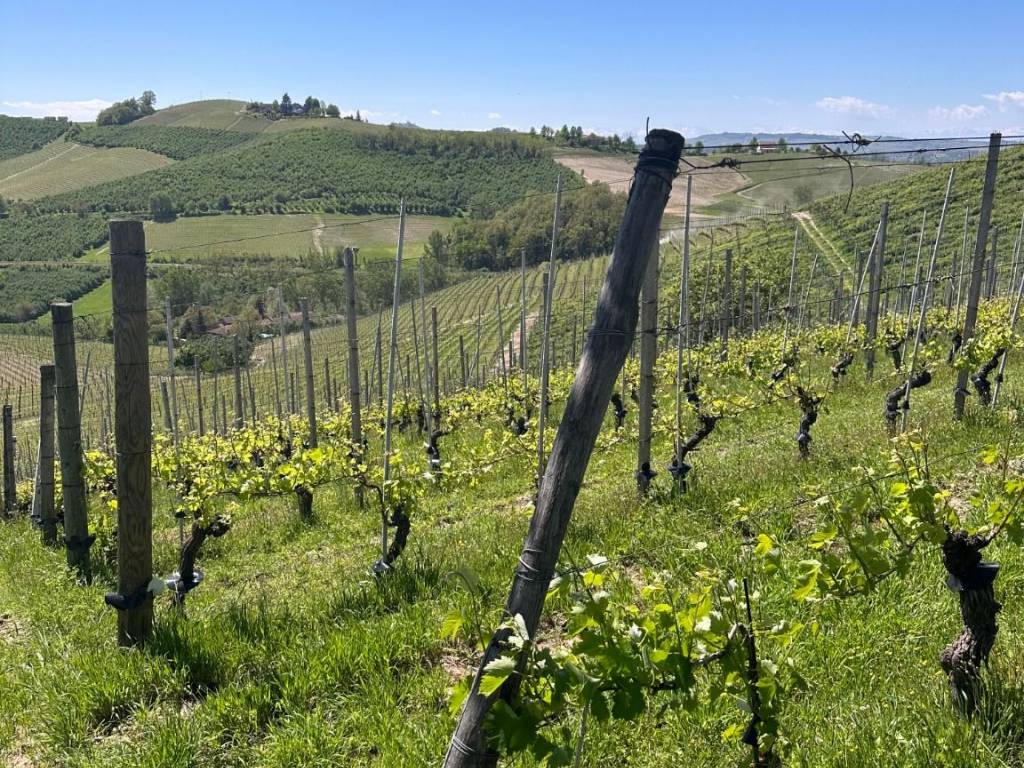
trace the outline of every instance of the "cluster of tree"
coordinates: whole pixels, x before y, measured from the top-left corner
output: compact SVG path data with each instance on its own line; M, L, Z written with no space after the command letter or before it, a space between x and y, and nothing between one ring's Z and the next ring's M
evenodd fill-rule
M486 216L528 193L553 190L558 173L564 171L537 143L520 136L488 134L436 133L394 127L362 132L313 130L288 132L185 160L154 171L32 202L32 209L39 212L92 211L106 213L149 213L154 196L167 195L171 210L178 215L199 215L229 209L243 213L276 213L314 211L362 214L397 212L398 201L404 197L409 214L452 215L469 212Z
M251 114L271 120L294 117L322 117L337 118L341 117L339 108L335 105L308 95L303 103L294 102L286 91L281 98L270 103L255 101L247 102L246 111ZM362 121L361 116L358 111L352 119Z
M99 266L68 266L64 264L52 264L27 263L0 268L0 322L24 322L46 313L51 301L59 299L71 301L96 288L106 279L106 270Z
M138 98L130 98L114 104L100 112L96 119L96 124L100 126L115 125L124 125L155 112L156 95L153 91L147 90Z
M572 126L564 125L558 130L543 124L539 130L533 127L530 128L530 135L543 139L559 146L586 148L602 151L633 153L637 152L637 145L632 137L628 136L624 139L617 134L609 136L602 136L592 132L585 133L581 126Z
M525 251L527 264L534 265L549 258L552 217L552 202L548 196L535 196L521 201L501 211L489 219L463 219L457 222L447 234L437 231L431 234L425 247L426 256L443 264L468 269L504 269L520 265L520 253ZM625 207L626 193L612 191L606 184L592 184L564 196L560 213L560 224L555 253L557 260L580 259L611 252Z
M149 151L178 160L184 160L201 155L212 154L254 139L253 134L233 131L203 128L150 125L128 127L120 126L86 127L79 129L73 137L76 142L99 147L132 147Z
M38 149L59 137L68 130L69 124L66 118L48 118L10 117L0 114L0 161Z
M250 326L240 324L230 335L212 335L190 338L181 343L176 350L175 365L192 371L197 365L204 373L215 373L233 368L235 351L235 335L239 341L238 348L239 364L245 366L250 361L256 342L253 331Z
M106 242L108 235L107 224L104 216L92 214L34 214L22 211L20 204L15 204L7 216L0 216L0 262L17 261L51 261L73 258Z

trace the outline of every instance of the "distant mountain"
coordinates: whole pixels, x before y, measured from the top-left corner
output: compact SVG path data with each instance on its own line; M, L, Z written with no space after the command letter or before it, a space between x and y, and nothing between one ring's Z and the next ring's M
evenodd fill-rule
M930 163L965 159L987 149L987 140L966 141L959 139L934 138L911 142L897 136L880 136L868 135L864 137L873 142L859 151L865 153L893 153L887 158L894 161ZM793 132L784 133L721 132L710 134L705 134L688 139L688 145L692 146L699 141L706 147L724 147L737 144L745 146L755 137L761 142L776 142L783 139L793 147L802 145L802 149L809 149L810 144L814 143L849 152L853 147L842 135Z

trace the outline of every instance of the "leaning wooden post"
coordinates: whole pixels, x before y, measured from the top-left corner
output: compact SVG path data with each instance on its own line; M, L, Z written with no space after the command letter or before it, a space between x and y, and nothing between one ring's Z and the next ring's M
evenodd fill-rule
M529 637L535 638L542 609L576 499L619 372L623 364L637 324L637 302L650 257L657 245L658 232L683 144L682 137L671 131L655 130L647 134L647 144L638 161L634 181L592 325L557 434L505 610L506 617L520 616ZM479 687L485 667L507 649L508 629L501 629L490 639L445 757L444 768L483 768L496 765L497 755L490 750L484 727L487 715L498 696L481 695ZM500 699L510 702L517 697L520 675L511 675L499 691Z
M53 365L42 365L40 369L40 427L37 478L38 511L42 533L43 544L52 546L57 544L57 522L55 510L54 477L54 425L55 405L54 400L55 370Z
M15 506L16 485L15 476L15 440L13 430L13 406L5 403L2 408L3 457L3 511L6 516L12 514Z
M242 396L242 389L240 364L240 344L237 332L232 336L233 342L233 370L234 392L234 404L235 416L234 425L235 429L242 429L244 426L244 408Z
M642 289L640 308L640 364L638 401L638 423L639 427L636 478L639 493L645 494L653 477L651 465L651 451L655 389L655 377L654 368L657 356L658 282L659 248L656 242L653 253L647 259L647 268Z
M884 201L881 207L880 222L875 246L870 255L870 285L868 299L866 319L867 347L865 355L865 363L869 380L873 375L875 366L875 342L877 336L881 281L885 255L887 225L889 212L889 201Z
M91 578L89 551L92 542L89 538L83 467L79 396L72 305L63 301L51 304L55 373L55 392L58 430L58 447L60 460L66 553L68 566L76 569L81 577L87 581ZM145 388L148 395L149 387L146 381ZM151 428L147 421L146 429Z
M981 293L986 248L995 193L1001 138L1001 133L992 133L990 138L977 232L977 237L973 256L964 323L961 333L962 342L961 349L973 338ZM954 397L954 418L959 419L963 417L967 394L966 386L968 382L969 370L963 367L959 372Z
M110 221L110 240L115 388L116 478L118 510L118 567L117 596L125 603L118 611L118 641L121 646L142 644L150 636L153 612L152 594L149 590L152 572L151 402L150 397L145 238L142 221Z
M302 318L303 350L304 358L306 402L308 429L308 437L310 448L318 447L318 435L316 413L315 387L311 338L311 327L309 309L309 303L307 298L300 298Z
M363 441L361 423L361 403L359 345L356 309L356 291L352 248L346 248L343 254L343 265L345 273L346 299L346 316L348 351L347 357L350 409L351 454L361 462L363 453ZM362 492L357 490L357 498L361 506L363 500Z

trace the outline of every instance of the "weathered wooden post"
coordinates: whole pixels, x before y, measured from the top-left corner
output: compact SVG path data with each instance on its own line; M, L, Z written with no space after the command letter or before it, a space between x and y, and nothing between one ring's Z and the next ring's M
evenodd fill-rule
M55 372L55 390L65 536L67 562L86 582L91 579L89 552L92 542L89 536L84 483L79 394L72 304L64 302L54 302L51 306Z
M290 384L290 374L288 361L287 338L287 323L286 308L283 299L283 291L278 287L277 292L279 315L279 319L282 359L282 366L286 401L289 410L289 414L294 414L296 409L294 388Z
M110 221L110 239L115 387L115 424L117 455L116 465L118 513L118 571L117 594L107 597L112 604L118 601L118 641L120 645L136 645L147 641L151 631L153 610L150 583L152 576L151 404L150 400L145 238L142 221Z
M683 145L682 137L671 131L654 130L647 134L647 144L637 163L635 178L595 316L558 431L505 610L506 617L521 616L528 637L535 637L542 609L576 499L617 378L637 325L637 302L650 257L657 245L658 232ZM496 695L484 696L478 691L484 668L505 650L509 630L501 629L492 637L480 665L445 758L445 768L482 768L495 765L498 757L489 748L483 725L495 700L513 701L517 696L521 676L512 674Z
M3 444L2 448L3 468L3 511L5 516L12 514L15 506L16 483L15 478L15 440L13 430L13 406L5 403L2 408L2 428Z
M179 413L177 399L177 389L175 385L175 359L172 310L170 298L165 298L165 324L168 365L168 372L170 395L170 419L173 444L177 447L179 443L179 424L178 419Z
M875 245L870 254L870 285L868 299L866 319L867 347L865 355L865 363L869 380L873 375L875 366L875 343L877 336L881 283L885 254L887 229L889 210L889 201L883 201L881 208L880 221Z
M346 319L348 350L347 360L349 385L351 449L354 456L361 459L363 452L363 441L361 423L361 402L358 328L356 310L356 289L352 248L346 248L343 253L343 265L345 273L346 299ZM357 497L361 505L363 499L362 494L357 492Z
M39 500L38 509L43 543L51 546L57 544L57 522L55 510L54 475L54 427L55 405L54 400L55 370L53 365L42 365L40 369L40 431L37 478L38 486L36 493Z
M434 429L440 429L440 421L441 417L440 404L440 388L439 384L440 380L438 346L438 318L436 306L431 306L431 316L432 370L432 379L434 390L433 394L434 400Z
M733 321L732 288L732 249L727 248L725 253L723 287L722 288L722 298L723 298L721 310L723 315L722 332L722 348L724 352L728 351L730 328Z
M973 338L981 293L986 249L994 200L1000 148L1002 138L1000 133L992 133L990 137L975 247L973 257L964 324L961 334L962 348ZM964 368L959 371L954 396L954 418L959 419L963 417L967 394L966 386L968 382L969 370Z
M304 358L306 403L308 427L308 438L310 447L314 448L318 446L318 437L316 409L315 387L311 338L311 328L308 298L300 298L302 318L303 350Z
M998 271L997 270L999 227L994 225L991 229L991 254L987 271L987 283L986 298L990 300L994 297L996 291Z
M458 338L459 355L460 363L461 385L462 389L468 388L468 381L467 360L464 342L464 337L461 333Z
M173 429L171 418L170 396L166 379L160 379L161 408L164 431L171 434Z

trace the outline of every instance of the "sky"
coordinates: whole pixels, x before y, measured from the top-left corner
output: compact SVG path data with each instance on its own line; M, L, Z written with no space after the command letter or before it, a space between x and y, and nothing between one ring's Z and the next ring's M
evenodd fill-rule
M113 101L153 89L161 106L208 98L272 100L285 92L300 100L311 94L377 122L408 121L430 128L477 129L573 124L604 134L642 135L645 126L671 128L690 136L717 131L858 133L910 136L951 136L1024 133L1024 55L1020 47L1024 2L860 2L848 4L733 2L728 4L568 2L326 2L250 0L243 4L216 1L58 3L0 0L0 114L39 116L59 113L84 122Z

